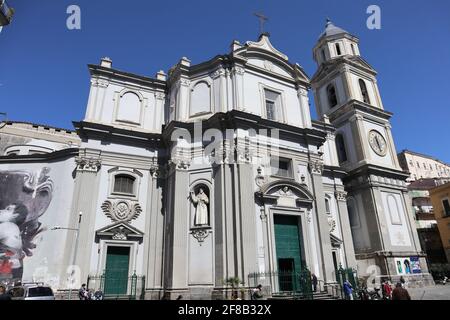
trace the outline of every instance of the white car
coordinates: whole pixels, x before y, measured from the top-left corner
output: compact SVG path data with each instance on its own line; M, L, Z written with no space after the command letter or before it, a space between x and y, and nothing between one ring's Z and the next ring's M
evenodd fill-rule
M8 290L9 295L11 296L13 300L56 300L52 289L48 286L42 284L34 283L32 284L24 284L21 286L14 287Z

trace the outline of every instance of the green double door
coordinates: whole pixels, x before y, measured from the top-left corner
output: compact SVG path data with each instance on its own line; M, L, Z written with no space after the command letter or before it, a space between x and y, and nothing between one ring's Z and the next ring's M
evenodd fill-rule
M104 290L106 295L123 295L127 294L128 280L129 275L129 271L130 247L117 247L109 246L107 250L106 264L105 275L105 288Z
M275 235L276 253L279 277L279 283L280 291L294 291L296 288L296 280L301 272L303 263L302 258L301 230L298 217L286 215L274 215L274 227Z

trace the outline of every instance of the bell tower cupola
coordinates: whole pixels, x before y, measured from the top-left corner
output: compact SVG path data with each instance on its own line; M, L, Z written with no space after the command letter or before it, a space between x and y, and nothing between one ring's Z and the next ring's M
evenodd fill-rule
M333 59L343 56L359 56L359 49L358 45L359 39L343 29L334 25L330 19L327 20L324 32L321 34L317 43L313 50L313 58L316 62L318 66Z

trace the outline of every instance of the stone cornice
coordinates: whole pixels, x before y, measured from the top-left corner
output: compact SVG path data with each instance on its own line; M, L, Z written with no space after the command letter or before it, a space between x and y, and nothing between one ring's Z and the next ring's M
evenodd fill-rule
M392 117L392 113L372 106L364 103L360 101L352 99L342 106L339 107L329 114L330 121L334 122L340 118L346 115L354 115L356 111L357 111L372 115L379 118L383 119L387 121Z
M92 76L101 76L117 80L130 82L144 86L156 89L157 88L161 89L165 91L166 89L166 82L164 81L131 73L122 71L115 69L100 66L91 64L87 65Z
M44 154L22 155L18 155L0 156L0 163L16 163L37 162L49 162L53 161L64 160L68 158L77 156L79 152L79 148L70 148L48 153Z
M250 128L255 130L266 129L268 130L275 129L279 130L280 134L290 135L294 139L300 139L305 140L309 143L318 145L324 143L326 139L327 132L318 128L303 128L262 118L260 116L237 110L233 110L225 113L216 113L209 118L204 120L202 123L203 130L213 128L221 130L227 129L246 128ZM174 130L181 128L188 130L190 132L194 132L194 123L190 122L171 121L170 123L163 128L163 139L166 141L170 141L171 135Z
M79 134L80 138L92 138L103 139L108 138L108 140L112 142L117 141L138 144L143 144L148 145L149 142L157 146L161 143L161 134L157 133L133 130L123 128L119 128L112 125L102 124L98 123L81 121L82 122L73 122L78 134Z

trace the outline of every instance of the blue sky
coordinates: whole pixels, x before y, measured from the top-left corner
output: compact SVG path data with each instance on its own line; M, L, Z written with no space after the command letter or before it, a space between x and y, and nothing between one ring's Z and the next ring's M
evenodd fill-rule
M311 77L316 67L312 59L312 48L324 27L326 17L330 17L335 24L358 36L363 57L379 72L378 81L386 110L394 113L392 124L397 150L408 149L432 155L450 163L450 40L450 0L421 1L415 0L344 0L340 1L322 0L226 0L155 1L133 0L43 0L37 1L9 0L10 5L16 9L15 21L0 33L0 112L7 112L9 120L22 120L72 129L71 121L83 119L88 96L89 82L88 63L98 63L102 55L111 57L115 68L151 77L160 69L167 70L184 55L198 64L218 54L227 53L233 38L243 42L256 39L258 35L258 20L252 15L256 11L263 11L269 18L266 28L271 33L271 41L278 49L287 54L292 62L298 62ZM80 5L82 14L82 30L71 31L66 28L66 9L71 4ZM368 30L366 9L371 3L381 6L382 30Z

